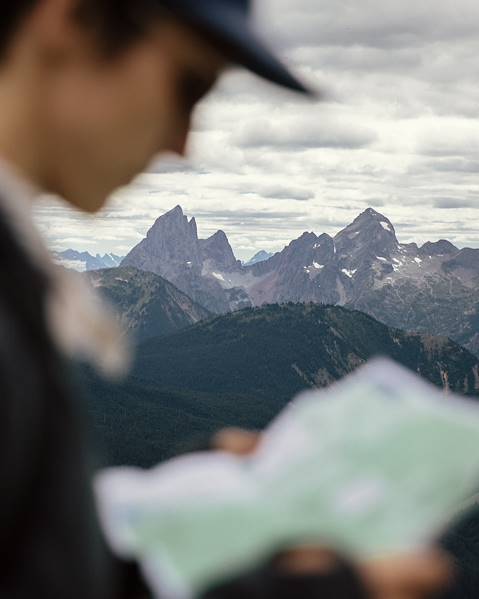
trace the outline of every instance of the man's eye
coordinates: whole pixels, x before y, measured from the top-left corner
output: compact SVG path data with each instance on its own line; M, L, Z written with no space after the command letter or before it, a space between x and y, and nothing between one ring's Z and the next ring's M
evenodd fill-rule
M207 79L196 74L192 73L187 73L182 79L180 87L180 96L183 107L189 111L210 91L214 83L213 79Z

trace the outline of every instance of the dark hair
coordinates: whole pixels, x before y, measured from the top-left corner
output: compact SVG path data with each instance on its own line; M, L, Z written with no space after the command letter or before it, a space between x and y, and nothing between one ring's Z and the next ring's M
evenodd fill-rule
M144 34L154 19L158 19L164 13L164 9L158 0L76 0L73 6L72 17L94 35L101 44L101 49L108 53L117 52ZM15 34L22 22L28 15L42 0L9 0L2 9L2 15L0 21L0 58L4 57Z

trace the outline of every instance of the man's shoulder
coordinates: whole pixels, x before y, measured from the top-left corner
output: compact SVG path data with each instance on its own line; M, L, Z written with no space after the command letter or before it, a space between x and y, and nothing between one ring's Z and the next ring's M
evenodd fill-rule
M0 276L0 297L5 310L13 316L17 314L26 317L41 317L41 307L45 300L49 284L47 276L34 262L32 255L26 249L27 242L9 221L8 216L0 209L0 257L2 265Z
M35 366L44 359L45 353L51 349L47 332L45 304L48 291L48 283L44 274L35 265L22 246L22 240L17 238L12 228L4 215L0 212L0 257L2 264L0 275L0 371L2 378L16 376L23 372L30 378L35 377ZM17 384L23 384L20 379Z

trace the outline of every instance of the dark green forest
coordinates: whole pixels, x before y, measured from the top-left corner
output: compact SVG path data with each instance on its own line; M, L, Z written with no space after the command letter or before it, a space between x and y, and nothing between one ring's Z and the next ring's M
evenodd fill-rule
M286 304L247 309L199 323L174 334L150 339L138 347L134 368L126 380L115 385L103 381L88 369L82 369L80 378L95 433L109 464L131 464L150 466L200 441L224 425L261 429L299 392L307 388L326 387L375 356L388 356L441 387L446 373L449 387L458 392L476 396L474 369L478 360L466 350L447 339L413 334L389 328L363 313L338 307L309 304Z

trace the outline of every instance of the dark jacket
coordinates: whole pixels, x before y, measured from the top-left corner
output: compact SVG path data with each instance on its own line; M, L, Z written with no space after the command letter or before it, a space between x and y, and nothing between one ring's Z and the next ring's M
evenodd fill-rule
M143 597L144 590L133 567L120 564L109 552L101 536L92 500L89 462L83 439L82 409L70 390L67 364L54 346L46 327L45 306L49 285L47 277L34 265L13 234L4 217L0 215L0 486L0 539L2 557L0 561L0 597L10 599L110 599Z

